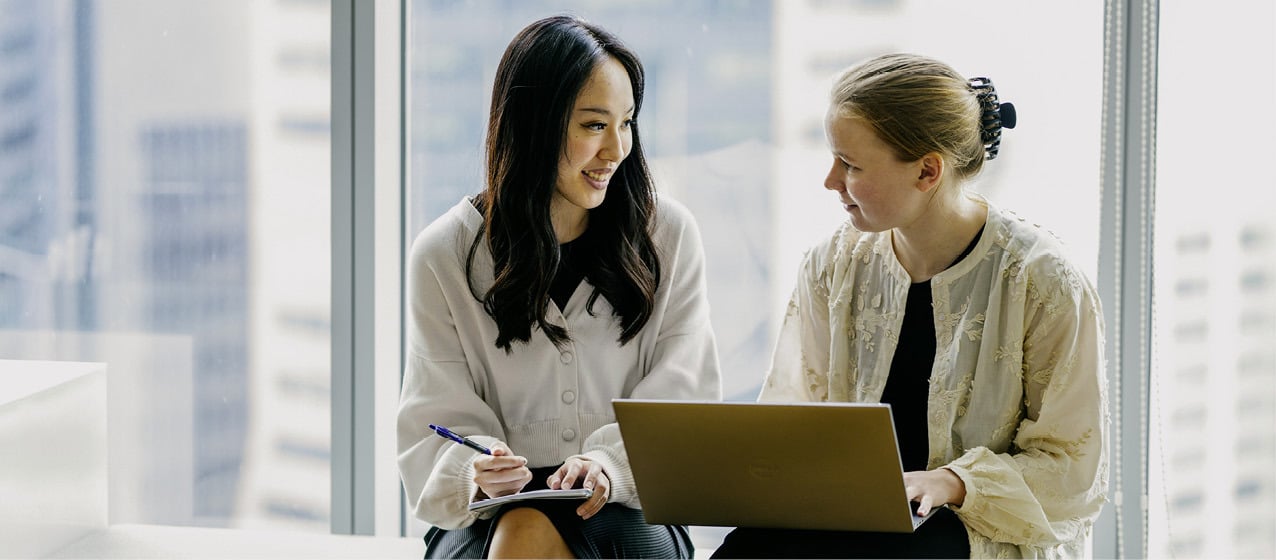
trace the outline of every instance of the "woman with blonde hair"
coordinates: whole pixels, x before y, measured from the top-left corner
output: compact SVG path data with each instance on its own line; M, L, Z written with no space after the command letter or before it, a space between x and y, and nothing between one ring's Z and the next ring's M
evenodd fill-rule
M1052 235L964 188L999 151L1002 129L1015 126L1014 106L999 101L990 79L967 79L942 62L915 55L892 53L847 69L836 82L824 125L833 161L824 183L849 215L846 223L805 255L760 399L767 401L885 402L891 405L903 465L906 492L920 516L941 508L913 534L775 530L740 527L728 535L714 557L1086 557L1091 529L1104 501L1108 465L1102 319L1099 300L1090 281L1068 260Z

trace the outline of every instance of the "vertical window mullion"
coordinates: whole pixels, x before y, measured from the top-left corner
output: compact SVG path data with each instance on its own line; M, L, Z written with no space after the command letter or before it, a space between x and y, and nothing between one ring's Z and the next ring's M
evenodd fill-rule
M1145 557L1147 548L1147 495L1148 389L1151 373L1152 215L1154 190L1157 0L1108 0L1105 5L1105 59L1100 252L1099 289L1104 305L1109 388L1109 409L1112 417L1111 466L1108 496L1113 507L1104 511L1095 530L1095 557Z
M403 494L397 469L397 408L403 368L403 333L404 193L405 177L403 166L404 135L403 86L406 80L403 68L403 2L366 2L373 24L368 30L372 56L361 58L371 73L365 80L373 86L372 103L364 120L372 126L369 159L371 166L367 178L374 189L367 189L369 216L363 249L371 258L367 268L375 273L366 304L372 316L367 333L369 350L367 375L361 376L362 390L371 393L363 402L366 406L356 417L363 422L368 446L365 450L366 467L361 476L371 500L358 511L366 511L370 519L362 527L370 534L399 537L402 533L401 504Z
M353 402L354 342L354 192L354 67L354 0L332 0L331 11L331 170L331 241L332 247L331 314L331 531L335 534L354 534Z
M401 6L392 3L333 0L332 37L333 252L332 377L332 532L340 534L400 534L399 489L395 458L394 421L402 363L401 356L403 227L402 216Z

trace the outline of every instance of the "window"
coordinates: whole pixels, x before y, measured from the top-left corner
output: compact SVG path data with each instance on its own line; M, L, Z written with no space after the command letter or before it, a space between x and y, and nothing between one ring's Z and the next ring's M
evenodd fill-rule
M1271 240L1272 234L1271 224L1252 224L1241 228L1241 246L1247 249L1260 249L1268 246Z
M1276 453L1276 437L1269 433L1259 435L1247 436L1237 441L1235 452L1236 456L1241 458L1262 460L1267 458Z
M1188 277L1179 281L1176 286L1176 292L1178 296L1185 299L1191 297L1197 297L1202 296L1208 292L1208 281L1201 278L1194 278Z
M1251 294L1257 296L1261 296L1263 292L1267 291L1271 283L1269 274L1263 270L1247 270L1241 275L1240 280L1241 290L1247 294Z
M1194 233L1196 234L1178 236L1176 240L1176 246L1179 253L1185 255L1204 253L1209 250L1211 239L1207 233Z
M0 357L19 359L102 361L108 364L110 432L110 489L111 522L329 530L329 330L330 284L328 3L239 0L105 3L63 0L11 0L0 3Z
M1175 371L1179 382L1184 384L1199 385L1204 383L1208 373L1208 368L1204 365L1197 364L1181 366Z
M1276 257L1270 238L1274 197L1268 184L1251 179L1242 161L1264 161L1276 146L1269 132L1276 123L1273 107L1276 49L1271 28L1276 15L1271 4L1226 0L1208 5L1177 1L1160 3L1156 139L1156 207L1154 217L1153 358L1150 424L1148 557L1189 557L1201 554L1220 557L1260 556L1276 547L1276 532L1271 523L1249 524L1242 501L1272 510L1271 488L1276 487L1276 450L1270 443L1276 436L1276 346L1276 326L1270 319L1276 304L1268 266ZM1210 96L1201 85L1225 79L1229 106L1244 108L1245 119L1203 119L1204 99ZM1200 436L1180 437L1177 420L1204 406L1208 411ZM1175 373L1186 363L1209 363L1208 384L1187 383ZM1206 323L1194 344L1182 344L1184 315ZM1180 468L1179 456L1203 456L1208 476ZM1156 499L1186 486L1201 489L1194 499ZM1199 529L1199 539L1181 538L1180 531ZM1183 289L1201 282L1209 289Z
M1176 325L1174 329L1174 338L1181 343L1186 343L1190 342L1195 343L1201 342L1208 336L1209 330L1209 324L1204 321L1192 321Z

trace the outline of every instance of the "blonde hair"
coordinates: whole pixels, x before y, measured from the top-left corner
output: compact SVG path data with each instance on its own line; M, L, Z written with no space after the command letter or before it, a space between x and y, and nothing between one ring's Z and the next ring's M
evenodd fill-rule
M913 162L932 152L940 154L955 177L962 180L975 176L981 170L986 157L984 143L981 137L981 104L968 80L948 65L936 60L914 54L890 54L877 57L851 67L838 77L832 89L830 112L836 111L839 116L861 118L893 149L900 161Z

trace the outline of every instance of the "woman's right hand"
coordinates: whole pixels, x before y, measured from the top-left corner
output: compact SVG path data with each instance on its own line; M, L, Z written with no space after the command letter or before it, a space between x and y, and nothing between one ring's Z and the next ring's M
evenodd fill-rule
M533 475L526 465L528 461L524 457L515 455L503 442L497 442L489 447L493 455L480 455L474 460L475 472L474 479L483 494L489 497L498 497L517 493L531 481Z

